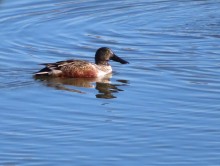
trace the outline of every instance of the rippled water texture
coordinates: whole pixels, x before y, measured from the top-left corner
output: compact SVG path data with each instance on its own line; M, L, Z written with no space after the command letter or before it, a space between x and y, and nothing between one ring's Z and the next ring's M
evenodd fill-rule
M69 0L16 0L0 0L0 7L0 94L0 166L17 165L106 165L112 166L157 165L184 165L215 166L220 165L220 41L220 2L213 0L160 1L144 0L133 1ZM113 74L103 79L80 79L34 78L33 73L41 68L40 63L53 62L72 58L93 61L96 49L103 46L110 47L116 54L131 63L127 65L122 65L115 62L110 62L114 70Z

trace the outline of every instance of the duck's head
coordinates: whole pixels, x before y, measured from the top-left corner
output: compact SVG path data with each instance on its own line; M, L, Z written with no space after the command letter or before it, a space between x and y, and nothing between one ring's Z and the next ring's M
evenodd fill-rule
M95 58L95 63L99 65L108 65L108 61L111 60L118 62L120 62L122 64L126 64L130 63L126 61L119 57L115 55L111 49L106 47L102 47L100 48L96 51Z

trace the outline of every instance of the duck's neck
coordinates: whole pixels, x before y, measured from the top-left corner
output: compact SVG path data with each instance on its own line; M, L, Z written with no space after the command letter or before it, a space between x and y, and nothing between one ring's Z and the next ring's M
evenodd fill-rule
M94 62L98 65L104 65L109 66L109 65L108 61L99 61L97 62L98 61Z

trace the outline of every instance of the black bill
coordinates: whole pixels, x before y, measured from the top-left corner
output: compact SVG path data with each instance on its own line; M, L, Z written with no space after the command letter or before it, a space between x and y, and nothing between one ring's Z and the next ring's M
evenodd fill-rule
M126 64L130 63L126 61L119 57L114 54L113 53L113 57L109 58L114 61L119 62L122 64Z

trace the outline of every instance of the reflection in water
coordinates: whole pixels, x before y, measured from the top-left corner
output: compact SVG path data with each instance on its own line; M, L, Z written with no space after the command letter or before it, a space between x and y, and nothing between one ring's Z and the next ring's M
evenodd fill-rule
M120 91L124 91L118 87L120 86L124 86L128 84L128 81L126 80L117 80L117 82L123 83L121 84L113 84L100 82L96 82L96 89L97 89L99 93L95 96L98 98L103 98L108 99L115 98L117 97L112 94L115 93L116 93Z
M125 85L129 82L126 80L116 80L121 84L111 84L110 82L111 74L101 78L71 78L51 77L34 76L35 79L40 81L45 85L49 87L52 87L58 90L64 90L66 91L84 94L86 93L75 88L77 87L94 88L98 90L98 94L96 94L96 97L99 98L103 98L108 99L115 98L117 97L112 94L124 90L122 90L117 87Z

